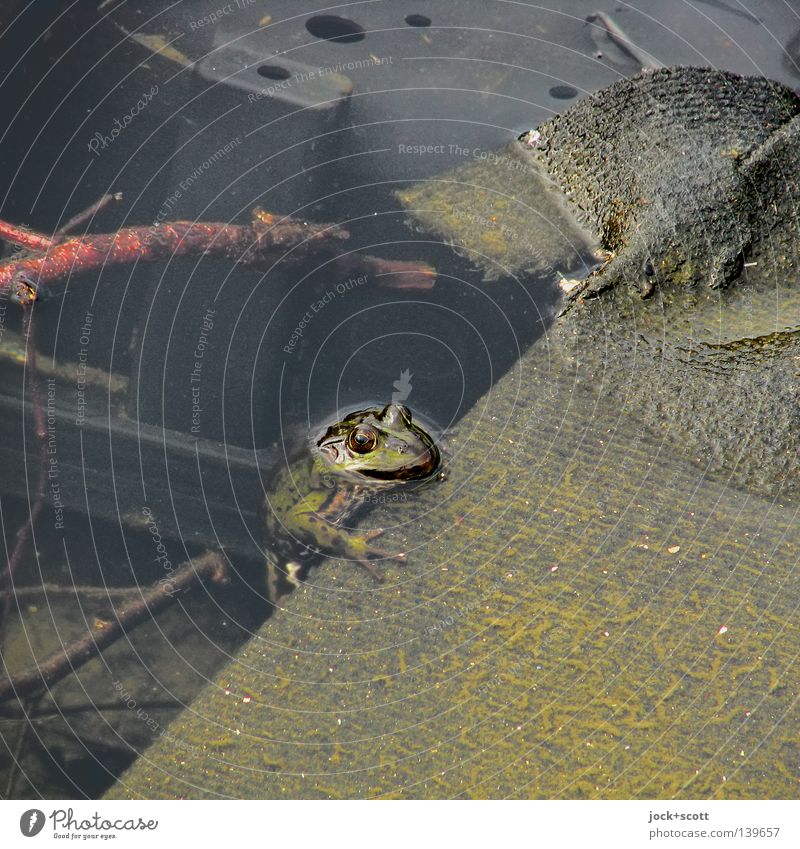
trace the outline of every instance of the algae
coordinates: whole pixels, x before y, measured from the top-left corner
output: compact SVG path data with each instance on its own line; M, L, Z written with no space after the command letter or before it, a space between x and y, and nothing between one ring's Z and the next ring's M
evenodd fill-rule
M579 272L585 275L598 264L595 254L597 243L572 217L557 186L518 144L513 143L498 151L464 150L471 157L464 165L435 179L411 185L396 193L416 230L439 237L484 271L484 281L494 281L509 275L551 276L558 271L568 274Z

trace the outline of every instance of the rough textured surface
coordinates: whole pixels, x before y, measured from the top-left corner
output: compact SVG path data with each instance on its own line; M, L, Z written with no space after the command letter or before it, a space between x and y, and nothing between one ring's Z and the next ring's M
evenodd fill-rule
M791 276L749 273L747 281L724 291L704 288L661 290L646 300L622 287L582 303L567 314L558 332L594 396L620 404L667 446L698 464L700 468L751 492L796 503L800 497L800 284L796 273ZM761 251L754 253L760 266L770 261Z
M800 189L800 121L797 96L785 87L761 78L745 78L712 69L682 68L652 72L612 85L540 128L544 147L532 156L561 184L574 209L614 257L587 279L582 301L559 329L577 362L582 363L595 392L630 407L648 427L701 466L768 497L796 498L800 490L800 296L797 277ZM606 292L599 304L588 296Z
M800 98L788 88L762 78L747 78L710 68L673 68L650 72L609 86L541 126L541 149L536 157L568 197L580 216L615 258L591 279L590 291L599 291L625 281L647 293L657 281L703 282L712 287L726 285L741 271L745 255L758 234L763 210L784 195L779 176L784 170L771 154L780 137L774 133L800 112Z

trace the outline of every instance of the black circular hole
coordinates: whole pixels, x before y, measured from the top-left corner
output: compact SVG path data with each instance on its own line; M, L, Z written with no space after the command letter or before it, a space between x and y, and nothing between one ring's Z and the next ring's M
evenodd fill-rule
M430 26L432 22L430 18L420 14L411 14L405 17L405 21L408 26L415 27L426 27Z
M556 99L570 99L576 97L579 93L577 89L571 86L565 85L559 85L549 88L549 95Z
M306 28L310 34L320 39L342 43L356 42L365 39L365 32L363 28L351 20L333 15L318 15L306 20Z
M258 74L266 78L274 80L285 80L292 76L290 72L284 68L276 65L262 65L257 68Z

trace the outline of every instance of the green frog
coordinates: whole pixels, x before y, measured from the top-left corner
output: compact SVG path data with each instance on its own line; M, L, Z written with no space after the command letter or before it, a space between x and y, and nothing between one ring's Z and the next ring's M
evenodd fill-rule
M412 420L412 414L405 405L391 403L384 407L372 407L354 412L327 428L319 438L311 440L303 451L274 475L264 503L264 512L267 531L267 575L270 600L275 603L300 582L312 560L322 554L347 558L359 563L378 581L383 579L374 559L405 560L405 553L390 554L372 546L371 541L383 532L380 528L356 534L344 523L382 491L433 477L440 467L440 453L430 435Z

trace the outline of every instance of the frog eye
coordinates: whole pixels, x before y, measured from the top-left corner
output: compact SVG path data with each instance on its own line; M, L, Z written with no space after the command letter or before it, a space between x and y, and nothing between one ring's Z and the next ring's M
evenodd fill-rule
M357 427L350 432L347 438L347 445L350 450L356 453L363 454L369 453L376 447L377 441L377 436L374 430L368 427Z

